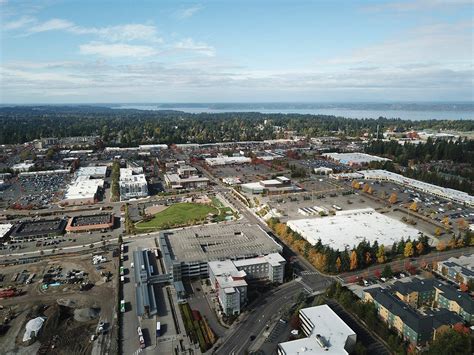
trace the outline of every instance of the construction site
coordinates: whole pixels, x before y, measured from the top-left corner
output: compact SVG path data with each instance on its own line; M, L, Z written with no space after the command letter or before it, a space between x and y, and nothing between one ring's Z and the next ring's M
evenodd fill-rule
M0 345L3 354L101 354L105 352L118 353L116 310L118 303L117 293L118 275L118 261L111 252L103 252L92 255L77 255L66 258L57 256L34 263L2 266L0 277Z

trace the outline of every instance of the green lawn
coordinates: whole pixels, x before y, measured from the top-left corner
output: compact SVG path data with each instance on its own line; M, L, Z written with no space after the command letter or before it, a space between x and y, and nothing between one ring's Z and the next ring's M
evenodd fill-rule
M137 229L164 229L171 228L175 226L180 226L193 224L193 221L197 221L205 219L209 213L215 214L219 213L218 209L212 206L208 205L192 203L179 203L172 205L165 210L156 214L151 220L147 221L139 222L136 226Z

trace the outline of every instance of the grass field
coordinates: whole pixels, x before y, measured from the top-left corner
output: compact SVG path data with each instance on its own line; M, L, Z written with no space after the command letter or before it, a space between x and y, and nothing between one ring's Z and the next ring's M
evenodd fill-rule
M209 213L215 214L219 214L219 210L211 205L207 205L194 203L179 203L170 206L165 210L156 214L151 220L139 222L136 226L136 230L149 230L166 229L168 228L192 224L198 221L203 220L207 217Z

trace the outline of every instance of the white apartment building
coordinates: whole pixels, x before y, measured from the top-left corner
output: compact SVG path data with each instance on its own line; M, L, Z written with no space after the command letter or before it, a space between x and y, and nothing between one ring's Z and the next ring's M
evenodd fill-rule
M142 168L120 168L120 179L119 183L120 189L120 196L121 200L125 200L133 198L145 197L148 196L148 188L146 179Z
M209 262L209 275L212 288L217 291L219 302L225 315L240 314L240 310L247 300L247 284L245 280L246 273L243 271L239 271L229 259L225 261L219 261Z
M274 253L263 256L254 258L237 260L232 262L239 271L245 271L249 279L267 279L271 282L276 283L283 283L285 263L286 263L285 259L278 253Z

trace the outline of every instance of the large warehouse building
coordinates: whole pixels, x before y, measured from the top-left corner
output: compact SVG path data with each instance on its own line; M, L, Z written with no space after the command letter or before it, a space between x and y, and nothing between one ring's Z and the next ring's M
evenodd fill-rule
M86 205L93 204L99 201L104 190L104 180L107 174L107 166L92 166L90 167L82 167L75 172L76 178L69 186L65 194L62 204L69 205Z
M385 158L371 155L363 153L356 152L354 153L326 153L322 154L327 158L338 162L345 165L352 166L361 166L369 164L371 162L379 162L390 161L390 159Z
M159 242L165 264L166 272L171 274L174 281L179 281L183 278L202 277L208 277L208 262L213 261L230 259L235 260L246 259L269 254L282 252L282 247L264 231L258 226L240 223L233 224L205 226L187 228L180 230L160 232Z
M361 209L336 212L336 216L310 218L306 219L291 220L286 223L292 230L298 233L311 244L315 245L320 238L323 245L329 245L333 248L342 251L346 248L351 248L355 245L364 240L372 243L375 241L386 246L389 246L402 239L417 239L420 232L416 229L380 213L371 208Z
M104 179L91 179L86 176L78 176L74 182L69 186L65 194L64 201L63 199L62 204L69 205L85 205L97 203L100 198L100 195L104 188Z
M18 241L22 240L39 239L43 239L55 237L63 234L67 223L67 219L55 219L51 220L26 221L19 224L15 227L11 233L10 238Z

